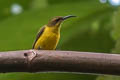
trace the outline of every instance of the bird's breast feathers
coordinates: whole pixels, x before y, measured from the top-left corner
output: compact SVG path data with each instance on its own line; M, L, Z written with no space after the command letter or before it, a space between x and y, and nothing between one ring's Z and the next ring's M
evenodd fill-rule
M59 31L55 32L54 31L53 29L51 29L45 28L44 32L43 33L39 39L38 40L36 44L36 46L39 46L41 50L42 49L47 50L51 50L56 49L56 47L58 43L60 36L60 35ZM52 31L52 30L53 30L53 31Z

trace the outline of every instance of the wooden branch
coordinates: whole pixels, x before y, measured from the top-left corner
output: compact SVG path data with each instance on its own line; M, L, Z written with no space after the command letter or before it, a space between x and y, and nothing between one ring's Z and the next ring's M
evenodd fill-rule
M96 53L84 52L66 51L47 51L39 50L41 51L33 50L25 50L21 51L14 51L4 52L0 52L0 72L35 72L52 71L69 72L75 72L90 73L103 74L120 75L120 55L118 54L112 54Z

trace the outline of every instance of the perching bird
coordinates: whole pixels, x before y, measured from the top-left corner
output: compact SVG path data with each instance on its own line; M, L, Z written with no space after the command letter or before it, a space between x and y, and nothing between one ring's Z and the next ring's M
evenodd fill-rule
M37 35L36 39L33 45L33 49L40 50L52 50L56 49L56 47L60 38L60 26L63 21L69 18L74 17L76 16L69 15L68 16L62 17L63 16L58 16L49 21L47 25L43 26L40 31Z

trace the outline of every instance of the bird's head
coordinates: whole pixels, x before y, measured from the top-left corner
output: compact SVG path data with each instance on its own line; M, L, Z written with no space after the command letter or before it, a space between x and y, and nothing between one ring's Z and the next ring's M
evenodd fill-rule
M75 16L69 15L67 16L63 16L65 17L59 16L58 16L50 20L47 25L49 27L55 27L53 26L59 27L62 22L67 19L73 17L77 17Z

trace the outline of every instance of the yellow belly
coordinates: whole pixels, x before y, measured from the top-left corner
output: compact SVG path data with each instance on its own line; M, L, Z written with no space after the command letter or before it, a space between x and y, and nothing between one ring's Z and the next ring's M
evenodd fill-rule
M59 33L55 33L51 31L45 31L38 40L35 45L35 49L38 49L39 48L43 50L52 50L56 49L56 47L58 43L60 36L60 34Z

